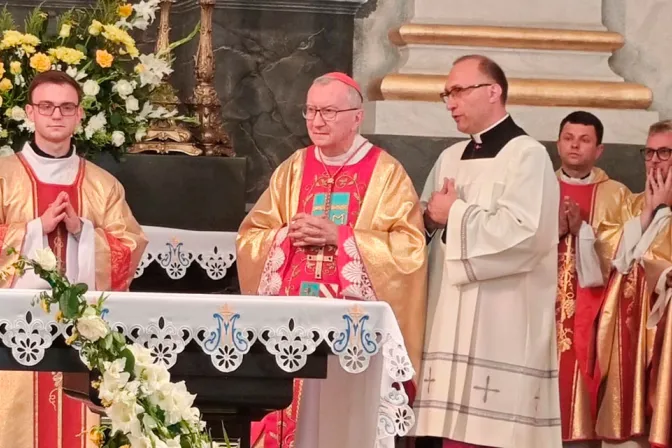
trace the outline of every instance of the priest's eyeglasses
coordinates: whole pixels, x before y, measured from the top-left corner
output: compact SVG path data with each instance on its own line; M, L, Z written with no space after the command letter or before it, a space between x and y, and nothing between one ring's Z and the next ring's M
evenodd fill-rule
M668 160L672 154L672 148L663 147L658 149L648 148L642 148L640 151L645 160L649 161L653 159L654 155L658 154L657 155L659 160L664 161Z
M331 108L326 108L322 109L311 106L304 106L302 110L302 114L305 119L311 120L315 118L318 112L324 121L334 121L339 113L344 112L359 110L361 108L353 108L340 110Z
M439 94L441 98L446 103L450 97L459 98L463 96L465 92L475 89L479 88L494 85L491 83L479 83L481 84L476 84L464 87L456 86L448 90L445 90Z
M68 102L57 105L50 102L41 102L39 104L30 104L37 107L39 114L46 116L52 116L55 110L59 109L61 116L71 116L75 115L78 109L78 104Z

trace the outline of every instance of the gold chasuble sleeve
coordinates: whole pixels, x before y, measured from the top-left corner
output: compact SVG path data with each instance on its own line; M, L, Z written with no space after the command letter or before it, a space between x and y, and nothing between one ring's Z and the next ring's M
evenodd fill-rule
M385 152L381 152L375 166L354 228L341 225L339 229L339 266L343 266L342 289L346 297L359 297L365 300L381 300L390 304L400 325L406 347L415 371L419 372L424 332L426 295L426 256L424 230L418 199L411 181L401 165ZM305 154L305 149L297 152L278 167L271 178L269 186L242 223L237 238L237 263L242 294L266 294L270 291L279 291L278 287L270 287L280 281L269 274L287 261L281 251L271 251L279 239L283 240L288 224L298 209ZM362 278L358 277L358 266L363 266Z
M360 216L354 228L354 237L365 268L377 299L389 303L395 314L404 337L405 345L416 373L419 374L424 339L427 295L426 290L427 268L426 241L422 213L418 197L411 180L400 163L386 153L382 152L371 177L372 179L363 202Z
M0 271L5 272L17 260L23 246L28 222L34 219L34 202L32 184L17 156L11 156L1 159L0 164L0 242L1 247L0 258ZM0 279L0 288L10 288L15 280L15 275L9 275ZM8 255L7 250L11 248L16 249L16 254Z
M301 184L305 150L296 151L276 169L271 177L269 185L242 223L237 236L237 263L241 293L251 295L259 294L259 286L269 253L277 234L282 228L286 228L298 208L299 197Z
M134 217L125 199L125 193L123 187L113 176L87 161L85 178L82 187L82 216L90 217L94 225L95 237L95 286L97 291L123 291L128 290L142 256L147 245L147 240L140 226Z

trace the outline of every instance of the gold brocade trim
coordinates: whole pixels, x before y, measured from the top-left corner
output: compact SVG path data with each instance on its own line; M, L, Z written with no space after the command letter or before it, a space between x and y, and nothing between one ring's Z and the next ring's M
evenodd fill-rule
M576 298L574 289L575 269L575 260L573 248L574 238L571 234L566 237L566 250L560 257L557 293L556 307L558 350L558 357L572 347L573 331L570 327L565 327L565 321L574 317L576 306Z
M570 440L575 441L589 440L595 438L594 426L592 419L590 405L590 396L586 385L582 375L578 367L578 363L575 362L574 367L573 385L571 410L571 416L569 424Z

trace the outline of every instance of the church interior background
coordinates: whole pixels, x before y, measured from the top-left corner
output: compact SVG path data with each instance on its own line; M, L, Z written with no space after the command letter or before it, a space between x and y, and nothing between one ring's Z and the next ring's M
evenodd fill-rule
M439 153L461 137L439 96L453 60L467 53L483 53L501 64L511 81L509 112L530 135L543 142L557 165L555 142L561 117L578 108L593 112L604 122L606 151L598 165L636 192L644 180L644 165L639 154L649 125L661 118L672 118L672 85L664 75L672 70L672 62L664 44L672 39L672 29L662 17L672 16L672 2L655 0L295 0L179 0L173 2L169 16L170 41L186 36L206 14L211 20L212 82L220 105L221 125L230 139L232 153L215 155L153 154L146 152L129 155L120 163L110 159L96 160L123 182L132 210L142 225L189 230L217 239L222 262L218 268L201 261L196 249L177 262L146 264L133 286L134 290L166 290L165 274L173 280L168 289L174 292L236 292L234 234L248 209L263 192L274 169L295 150L310 144L301 111L311 80L332 70L350 73L365 89L365 119L361 133L402 162L419 190ZM195 71L205 59L195 59L201 43L198 36L178 49L170 81L183 105L189 102L198 80ZM90 3L85 0L51 0L41 5L51 16ZM21 24L23 15L41 3L37 0L9 0L6 6ZM137 37L141 51L156 46L159 20Z

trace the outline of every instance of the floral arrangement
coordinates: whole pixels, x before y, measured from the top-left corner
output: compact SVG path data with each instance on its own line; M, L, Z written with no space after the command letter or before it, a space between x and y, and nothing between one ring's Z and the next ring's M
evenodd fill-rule
M130 145L145 137L151 119L170 118L194 123L192 118L177 115L177 111L152 104L150 94L172 71L168 54L141 54L131 33L135 30L145 30L155 19L160 0L142 0L135 4L125 3L118 0L100 0L87 9L74 9L61 14L56 21L57 34L49 33L49 17L38 6L25 20L24 29L20 32L6 6L0 13L0 153L8 153L30 138L35 126L26 116L24 109L27 100L28 86L36 74L53 69L65 71L81 84L84 95L82 102L85 115L82 125L77 130L74 141L79 152L89 156L104 150L120 157ZM191 39L197 32L198 28L187 37L171 44L169 50Z
M36 251L35 259L27 259L21 255L9 270L19 276L31 269L51 286L51 291L43 291L35 299L48 314L53 306L58 306L56 320L65 324L72 324L72 332L66 343L79 348L82 358L90 369L100 373L99 380L93 383L112 426L99 426L91 429L90 437L100 448L209 448L214 446L205 430L205 423L201 420L199 410L193 406L195 395L189 394L184 382L174 383L170 381L170 373L162 363L154 363L149 350L138 344L128 345L124 336L111 328L103 318L104 295L91 305L83 295L88 291L85 284L71 284L58 270L57 261L52 251L48 248ZM10 254L15 254L16 250L10 249ZM0 274L8 275L9 271Z

